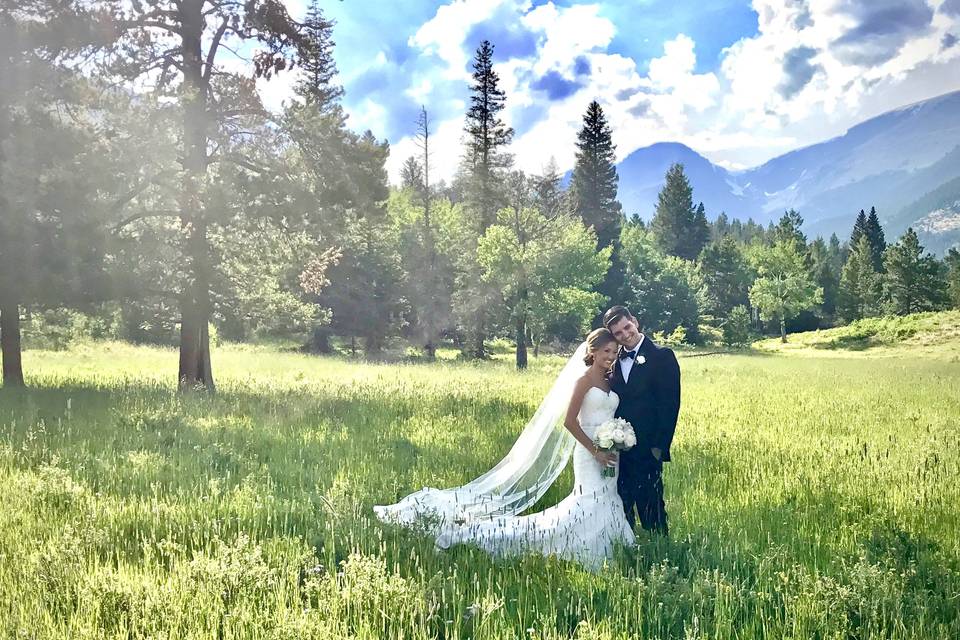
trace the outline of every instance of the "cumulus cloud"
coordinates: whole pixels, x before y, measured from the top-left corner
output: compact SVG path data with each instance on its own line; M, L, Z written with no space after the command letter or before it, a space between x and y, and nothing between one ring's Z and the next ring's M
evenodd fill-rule
M839 134L858 121L903 104L960 87L960 78L948 71L960 55L960 0L831 0L752 0L757 17L757 33L730 43L704 70L697 60L697 42L681 32L664 39L662 53L648 60L635 60L615 51L618 27L595 2L560 6L551 2L536 5L528 0L455 0L439 8L406 42L422 66L405 66L388 96L391 102L385 115L372 104L360 104L361 121L398 127L400 123L389 112L425 102L438 119L436 150L450 143L434 170L435 175L451 177L458 163L471 59L480 39L488 38L496 44L495 67L507 96L506 121L517 130L512 150L518 167L535 173L553 155L562 170L573 167L575 138L588 102L599 100L613 129L620 160L639 147L663 141L681 141L726 166L753 165L798 146ZM409 135L394 142L390 173L397 176L413 142Z

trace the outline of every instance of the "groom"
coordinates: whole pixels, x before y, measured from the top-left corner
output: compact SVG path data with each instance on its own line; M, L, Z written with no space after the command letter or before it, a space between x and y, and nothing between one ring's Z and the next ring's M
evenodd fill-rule
M674 434L680 406L680 371L676 357L670 349L659 347L640 332L639 323L625 306L614 306L603 315L603 323L621 345L613 370L611 387L621 399L616 414L631 423L636 433L637 445L620 454L618 488L630 526L635 526L635 510L639 515L642 527L666 535L668 531L667 518L663 496L662 468L664 462L670 462L670 448Z

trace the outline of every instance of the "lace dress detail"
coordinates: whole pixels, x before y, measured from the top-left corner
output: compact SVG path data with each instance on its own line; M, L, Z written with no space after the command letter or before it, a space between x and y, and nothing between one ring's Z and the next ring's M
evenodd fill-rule
M442 548L463 543L475 544L494 555L517 555L527 552L535 552L577 561L594 570L599 569L612 554L615 543L633 544L634 536L624 514L622 502L617 491L617 477L604 477L600 466L587 449L577 443L573 454L574 487L572 492L558 504L543 511L525 516L505 516L469 522L445 531L437 539L437 545ZM585 394L579 417L582 429L592 440L598 426L613 417L619 402L618 395L592 386Z

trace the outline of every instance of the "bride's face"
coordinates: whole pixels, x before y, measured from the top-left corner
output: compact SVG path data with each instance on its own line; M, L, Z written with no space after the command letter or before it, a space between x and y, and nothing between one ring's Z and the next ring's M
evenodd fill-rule
M617 351L618 346L616 342L610 342L593 352L594 358L594 364L593 366L604 372L611 370L616 359Z

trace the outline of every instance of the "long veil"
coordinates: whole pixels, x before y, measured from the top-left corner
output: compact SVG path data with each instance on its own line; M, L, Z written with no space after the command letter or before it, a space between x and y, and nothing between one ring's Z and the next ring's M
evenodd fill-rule
M576 382L586 370L584 360L588 345L584 342L567 362L550 389L506 456L493 468L465 485L446 489L426 488L406 496L396 504L372 507L377 516L385 522L425 526L438 536L445 528L484 518L519 514L539 500L554 482L566 465L576 441L563 424L567 408Z

